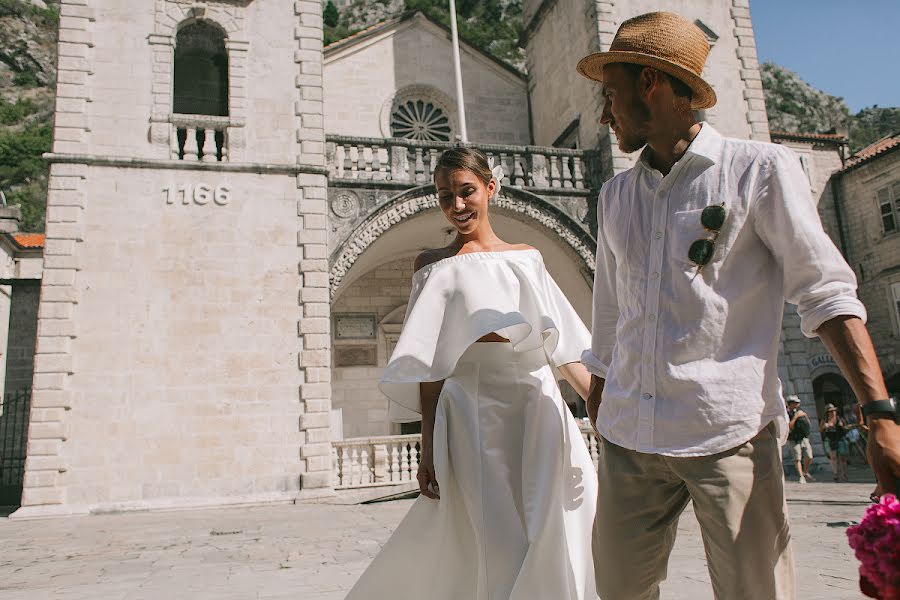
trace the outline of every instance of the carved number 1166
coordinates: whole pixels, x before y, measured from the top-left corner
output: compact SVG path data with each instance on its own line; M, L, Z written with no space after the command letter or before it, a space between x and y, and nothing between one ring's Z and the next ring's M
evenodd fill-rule
M216 204L222 206L227 205L231 200L229 187L225 185L219 185L215 187L205 183L200 183L196 185L187 184L181 185L174 189L168 186L162 189L166 196L166 204L175 204L180 197L181 204L186 205L192 203L200 205L206 205L211 201Z

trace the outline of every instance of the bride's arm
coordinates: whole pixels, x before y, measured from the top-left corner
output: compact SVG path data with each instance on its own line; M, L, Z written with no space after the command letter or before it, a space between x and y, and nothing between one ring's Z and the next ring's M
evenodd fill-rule
M566 380L574 389L583 400L587 401L589 395L591 380L591 375L581 362L573 362L557 366L560 372Z
M417 478L422 495L434 499L439 499L439 488L434 469L433 456L433 436L437 404L444 381L420 383L420 398L422 413L422 437L420 461Z

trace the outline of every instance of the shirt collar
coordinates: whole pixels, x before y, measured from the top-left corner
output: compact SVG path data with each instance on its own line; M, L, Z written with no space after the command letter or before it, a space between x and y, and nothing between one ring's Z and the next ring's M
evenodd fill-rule
M720 151L723 140L723 137L708 122L701 122L701 129L692 141L681 160L690 155L699 157L711 164L716 164ZM651 165L648 158L650 152L649 145L641 151L638 159L637 164L648 171L658 173Z

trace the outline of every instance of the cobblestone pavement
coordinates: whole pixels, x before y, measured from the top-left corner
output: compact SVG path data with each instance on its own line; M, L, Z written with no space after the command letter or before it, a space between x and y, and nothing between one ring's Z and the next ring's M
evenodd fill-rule
M341 600L411 505L409 500L367 505L303 504L172 512L134 513L29 521L0 519L0 600L257 600ZM799 575L801 599L858 599L856 564L843 532L849 522L861 519L872 484L836 484L830 483L788 484L789 505ZM666 599L705 600L712 599L702 546L695 518L688 510L682 519L662 597Z

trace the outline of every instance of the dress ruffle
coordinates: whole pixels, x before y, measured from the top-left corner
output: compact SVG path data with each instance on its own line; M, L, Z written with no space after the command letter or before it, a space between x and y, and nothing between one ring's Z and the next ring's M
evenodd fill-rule
M590 346L590 333L545 267L538 250L465 253L429 264L416 272L401 335L380 383L380 390L391 400L389 414L392 421L419 421L421 410L418 383L444 380L452 374L459 359L470 346L486 334L494 332L509 340L515 352L525 352L543 348L549 363L556 366L579 361L583 351Z

